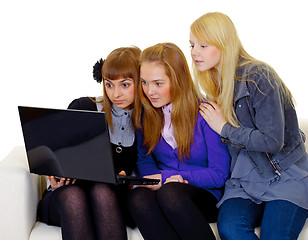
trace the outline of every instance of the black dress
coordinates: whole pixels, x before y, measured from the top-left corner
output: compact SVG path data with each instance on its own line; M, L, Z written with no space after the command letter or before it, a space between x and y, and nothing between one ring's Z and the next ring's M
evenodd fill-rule
M114 164L116 172L125 171L126 175L131 175L133 171L136 171L137 152L136 145L136 140L131 147L124 147L111 143L113 154L114 160ZM126 224L131 227L135 227L135 223L130 216L126 207L126 196L130 188L126 185L115 185L114 189L117 195L122 209ZM37 215L39 220L45 223L50 224L48 216L48 212L51 198L53 192L46 189L41 200L38 205ZM96 103L87 97L82 97L72 101L67 108L71 109L92 111L98 111ZM75 183L85 188L92 183L88 181L83 180L79 180ZM122 149L119 152L119 146Z
M112 147L115 168L116 172L119 172L123 170L125 171L127 175L131 175L132 171L136 169L137 153L136 144L136 140L133 145L130 147L125 147L111 143ZM94 103L90 98L86 97L82 97L72 101L70 105L67 107L70 109L87 110L92 111L98 111L95 101ZM120 151L117 149L121 149ZM94 99L96 98L91 98Z

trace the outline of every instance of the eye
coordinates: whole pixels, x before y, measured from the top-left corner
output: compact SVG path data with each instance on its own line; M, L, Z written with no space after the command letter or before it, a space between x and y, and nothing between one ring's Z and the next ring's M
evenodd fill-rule
M131 85L128 83L124 83L121 85L125 88L129 87Z
M106 82L105 85L107 88L111 88L113 85L110 83Z
M162 86L163 83L159 82L156 82L157 87L158 86Z
M201 48L206 48L208 46L205 44L203 44L202 43Z
M148 83L144 80L141 80L142 85L146 85Z
M194 48L194 45L192 44L190 44L190 48Z

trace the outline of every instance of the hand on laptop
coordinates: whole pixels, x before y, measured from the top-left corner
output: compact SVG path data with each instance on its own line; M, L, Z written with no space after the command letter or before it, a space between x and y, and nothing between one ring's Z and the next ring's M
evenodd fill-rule
M126 172L123 170L121 171L120 171L118 175L125 176L126 176ZM128 188L132 190L134 188L133 185L128 185Z
M70 178L62 178L59 180L54 176L45 176L49 179L50 183L52 189L55 190L60 187L64 185L74 184L76 181L76 179L71 180Z
M124 170L123 170L117 175L126 176L126 174Z
M158 184L154 185L143 185L141 186L146 187L154 191L158 190L162 185L161 180L162 182L162 178L161 174L155 174L151 175L147 175L143 177L146 178L158 179L161 181Z
M183 179L184 178L180 175L172 175L174 176L170 176L169 179L168 177L164 183L165 184L171 182L178 182L188 184L188 181Z

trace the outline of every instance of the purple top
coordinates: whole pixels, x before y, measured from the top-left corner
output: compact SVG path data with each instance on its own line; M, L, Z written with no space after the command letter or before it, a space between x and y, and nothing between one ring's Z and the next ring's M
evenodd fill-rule
M162 183L164 183L167 178L173 175L180 175L191 184L205 189L212 193L218 200L221 198L223 191L223 186L229 175L230 156L226 145L222 145L220 136L212 130L200 114L198 115L194 133L194 140L191 146L190 153L190 157L187 159L182 159L182 164L179 160L177 152L177 148L174 149L161 137L158 143L151 154L147 155L147 149L143 144L143 134L141 130L138 131L137 136L137 144L138 156L137 165L139 173L142 176L162 173Z

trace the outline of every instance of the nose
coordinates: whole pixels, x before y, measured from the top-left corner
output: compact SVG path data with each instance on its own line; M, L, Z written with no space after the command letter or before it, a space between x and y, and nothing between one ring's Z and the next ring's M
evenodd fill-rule
M147 85L143 85L143 89L144 93L148 96L152 96L154 93L154 87L150 85L152 84L148 83Z
M197 56L198 54L198 50L197 52L196 46L192 48L191 49L191 55L193 56Z
M114 98L116 98L120 97L122 93L121 94L121 90L116 86L115 86L113 94Z

